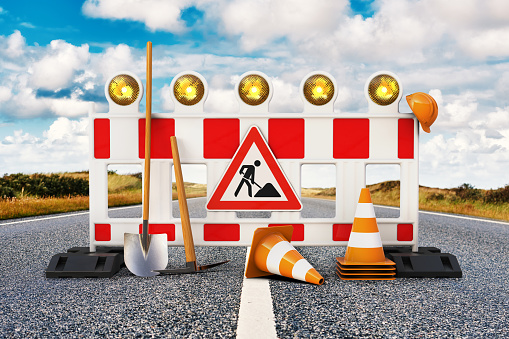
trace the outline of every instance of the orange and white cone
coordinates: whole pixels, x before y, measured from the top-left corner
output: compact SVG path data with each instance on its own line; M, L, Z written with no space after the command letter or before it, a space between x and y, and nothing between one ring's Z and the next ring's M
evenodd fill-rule
M341 258L337 258L337 273L341 279L348 280L393 280L395 275L395 263L385 257L378 227L369 189L363 188L361 191L358 203L345 257Z
M274 227L259 228L255 230L245 274L247 278L257 277L275 274L319 285L323 284L324 279L294 247L289 242L292 236L293 230L293 226L278 226Z

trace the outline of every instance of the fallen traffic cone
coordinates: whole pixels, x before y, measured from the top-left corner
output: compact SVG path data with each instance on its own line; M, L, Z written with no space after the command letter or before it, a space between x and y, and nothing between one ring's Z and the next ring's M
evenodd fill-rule
M289 242L291 239L293 231L293 226L279 226L273 227L259 228L255 230L246 269L245 276L249 278L264 276L275 274L319 285L323 284L324 279L294 247Z
M385 257L373 205L371 199L369 189L363 188L360 195L345 256L341 258L337 257L337 273L340 278L344 280L395 280L395 263Z

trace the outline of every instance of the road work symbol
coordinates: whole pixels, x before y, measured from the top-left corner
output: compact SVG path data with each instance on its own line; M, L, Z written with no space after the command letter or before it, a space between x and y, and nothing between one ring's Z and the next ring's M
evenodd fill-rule
M259 167L261 163L259 160L255 160L254 165L243 165L238 173L243 176L234 194L236 198L244 184L247 186L248 192L249 197L252 197L252 183L260 188L255 195L255 197L279 197L281 196L271 183L265 184L263 189L259 184L255 182L255 167Z
M279 164L257 126L252 126L241 143L225 172L211 195L207 204L207 210L239 211L244 210L264 210L268 211L301 210L302 206L289 181L283 172Z

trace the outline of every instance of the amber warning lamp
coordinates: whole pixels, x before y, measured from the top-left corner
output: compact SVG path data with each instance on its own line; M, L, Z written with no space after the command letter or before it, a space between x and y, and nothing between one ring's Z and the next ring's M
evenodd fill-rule
M333 98L335 89L333 83L330 78L324 75L320 74L316 74L308 78L304 84L303 88L304 96L309 103L319 106L327 104Z
M250 74L245 77L240 81L238 89L241 100L245 103L252 106L260 105L267 100L270 91L268 82L261 76L256 74Z
M201 101L204 96L205 92L205 88L203 83L200 78L194 75L190 74L186 74L179 77L175 82L173 90L176 100L180 103L187 106L191 106L196 104Z
M398 98L399 94L399 85L395 78L389 75L385 74L380 74L372 79L369 84L368 91L369 96L373 102L377 104L382 106L386 106L391 104Z
M122 106L126 106L131 104L135 102L138 97L140 93L140 89L137 81L131 76L125 74L121 74L114 77L110 82L108 89L109 95L112 100L117 104Z

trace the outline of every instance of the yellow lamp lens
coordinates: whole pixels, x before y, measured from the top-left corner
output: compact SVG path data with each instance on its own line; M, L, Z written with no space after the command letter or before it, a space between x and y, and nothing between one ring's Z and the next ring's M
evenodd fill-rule
M119 105L126 106L131 104L136 101L140 93L140 89L138 83L132 76L122 74L114 77L111 81L109 85L109 96L115 103Z
M188 106L194 105L201 101L204 95L205 91L204 85L202 81L196 75L187 74L179 77L175 82L173 90L175 97L179 103Z
M318 105L319 106L327 104L333 98L334 94L334 85L330 78L324 75L317 74L310 77L305 81L303 89L304 95L307 101L314 105Z
M382 74L373 78L369 84L368 93L372 101L379 105L384 106L392 104L399 96L399 85L395 78L389 75Z
M243 102L249 105L254 106L262 104L268 98L269 94L269 84L262 76L253 74L245 77L240 81L239 86L239 95Z

